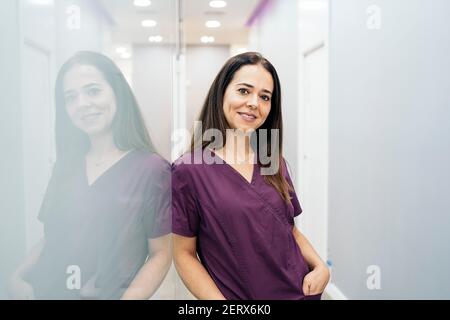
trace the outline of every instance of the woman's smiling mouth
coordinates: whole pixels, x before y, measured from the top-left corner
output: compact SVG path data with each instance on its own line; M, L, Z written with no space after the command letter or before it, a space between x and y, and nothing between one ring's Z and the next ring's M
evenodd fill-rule
M251 122L255 121L258 118L254 115L249 113L243 112L237 112L241 117L243 119L246 121Z
M102 115L101 111L96 113L92 113L88 114L82 116L81 119L84 121L89 121L97 119L98 117Z

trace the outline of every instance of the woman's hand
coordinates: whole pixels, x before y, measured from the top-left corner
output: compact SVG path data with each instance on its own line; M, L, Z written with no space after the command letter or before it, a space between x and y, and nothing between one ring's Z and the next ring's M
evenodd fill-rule
M313 295L317 295L323 293L330 279L330 273L328 267L324 265L319 265L321 266L316 267L309 273L304 277L303 284L303 293L307 296Z
M21 300L33 300L35 299L34 292L32 286L21 278L16 276L14 276L10 281L9 288L9 292L12 299Z

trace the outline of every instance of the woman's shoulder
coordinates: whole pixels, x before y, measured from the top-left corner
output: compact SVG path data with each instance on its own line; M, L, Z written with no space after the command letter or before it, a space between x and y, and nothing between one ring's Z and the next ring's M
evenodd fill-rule
M191 163L192 165L193 152L187 152L174 161L172 165L172 172L177 174L180 173L187 173L193 170L195 168L192 168Z
M179 157L178 159L173 162L172 167L175 168L185 168L186 166L187 165L192 163L193 152L187 152Z
M291 168L288 161L287 161L285 157L282 157L282 160L280 164L280 169L282 173L285 177L290 177L291 173Z
M173 162L172 167L172 175L182 175L197 176L202 175L205 171L205 162L203 158L203 154L201 152L197 153L193 151L185 153L181 156L175 161Z
M157 153L137 150L138 151L132 151L135 155L135 159L137 159L137 163L143 170L152 172L157 171L166 172L170 172L171 168L170 163L163 157Z

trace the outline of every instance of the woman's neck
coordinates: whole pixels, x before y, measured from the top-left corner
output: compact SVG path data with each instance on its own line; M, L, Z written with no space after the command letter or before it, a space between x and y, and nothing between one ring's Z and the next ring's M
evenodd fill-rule
M226 143L223 149L225 160L232 163L237 164L249 164L254 162L254 152L251 146L250 139L251 135L247 133L241 132L237 130L232 131L234 132L229 131L227 132Z
M93 136L90 137L91 147L88 153L89 156L95 157L99 157L103 156L107 154L115 153L119 150L115 144L114 139L112 132L108 132L110 133L101 134Z

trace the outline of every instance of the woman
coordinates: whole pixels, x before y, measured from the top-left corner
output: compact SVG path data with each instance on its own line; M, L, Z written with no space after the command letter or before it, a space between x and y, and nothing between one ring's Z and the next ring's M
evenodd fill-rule
M13 275L11 282L11 291L14 299L149 299L162 281L171 263L170 242L170 165L157 154L151 142L134 96L122 73L108 57L92 52L80 52L67 61L61 68L56 83L56 137L57 159L39 216L40 221L44 224L45 237Z
M194 134L190 153L183 156L172 167L172 209L175 265L186 286L198 299L256 299L319 299L329 279L329 271L309 242L294 225L294 218L302 212L282 155L282 122L280 82L276 71L270 62L257 53L245 53L232 58L225 64L212 85L200 116L202 132L213 129L219 130L221 135L217 140L223 140L223 146L217 146L216 140L214 150L205 142L198 142L202 134ZM201 146L200 152L204 158L216 158L215 163L190 164L198 151L194 146ZM270 163L263 163L262 149L269 151ZM267 172L268 167L275 168L271 174L263 176L263 171ZM264 141L264 130L269 130L268 140Z

